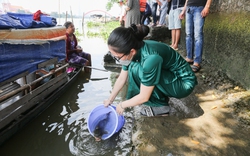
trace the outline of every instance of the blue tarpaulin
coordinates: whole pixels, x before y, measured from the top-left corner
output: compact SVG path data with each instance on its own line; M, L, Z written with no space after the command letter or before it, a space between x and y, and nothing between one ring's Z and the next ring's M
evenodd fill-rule
M21 29L34 28L51 27L56 25L57 23L56 18L53 17L48 15L41 15L40 20L41 21L37 21L33 20L33 14L12 13L11 13L7 13L7 14L0 15L0 29L7 29L12 28Z
M37 69L37 65L52 58L56 57L61 61L65 59L66 58L65 45L65 40L54 41L46 40L0 40L0 82L4 81L14 76L26 71L33 72Z

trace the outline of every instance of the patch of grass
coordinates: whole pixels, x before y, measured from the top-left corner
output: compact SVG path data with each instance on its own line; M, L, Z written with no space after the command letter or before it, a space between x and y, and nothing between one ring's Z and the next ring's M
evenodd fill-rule
M76 29L74 33L78 41L81 41L80 37L84 35L78 31L80 30Z
M102 23L98 22L94 22L90 21L91 22L87 22L87 27L90 28L98 27L102 26Z
M105 23L96 21L89 21L86 23L87 25L88 30L86 34L88 38L95 37L101 38L105 40L103 41L107 41L107 40L111 32L116 28L120 26L120 25L119 21L109 21ZM74 33L78 41L80 41L82 36L84 36L84 34L80 33L78 29L76 29Z
M105 40L105 42L108 38L111 32L116 28L120 26L120 23L117 21L112 21L104 23L99 22L95 22L91 21L92 22L88 22L87 25L88 29L87 34L88 37L99 37Z

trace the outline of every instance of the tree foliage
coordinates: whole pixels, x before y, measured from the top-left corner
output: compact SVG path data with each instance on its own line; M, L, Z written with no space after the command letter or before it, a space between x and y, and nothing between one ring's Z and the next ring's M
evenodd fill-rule
M120 1L118 0L108 0L108 3L106 5L106 10L108 11L112 9L110 8L112 8L114 3L118 3Z

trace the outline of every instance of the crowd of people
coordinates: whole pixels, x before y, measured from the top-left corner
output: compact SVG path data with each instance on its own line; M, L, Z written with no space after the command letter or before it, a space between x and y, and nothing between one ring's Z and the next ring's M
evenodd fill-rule
M129 27L132 23L135 24L144 24L148 25L150 24L153 26L166 26L168 22L166 18L168 10L169 0L152 0L151 2L147 0L119 0L121 10L119 19L121 23L121 26L126 26L122 23L127 23L126 27ZM151 19L152 16L152 21Z
M202 57L203 45L203 28L205 20L205 17L209 14L209 10L212 0L149 0L119 0L121 6L121 14L120 21L122 26L128 27L132 24L138 24L152 26L164 26L171 30L171 42L170 46L175 50L179 50L178 46L181 34L182 21L186 15L185 27L186 39L186 44L187 52L186 61L191 64L191 67L194 72L198 72L201 68Z
M168 102L170 97L183 98L191 94L197 84L197 79L194 73L199 71L201 67L203 46L203 30L205 18L208 14L212 0L152 0L151 6L146 0L119 0L121 8L121 15L119 19L121 26L112 31L108 39L108 46L111 56L122 65L121 71L116 81L112 91L108 99L103 101L105 106L111 105L121 89L127 81L129 83L126 100L118 104L116 108L117 113L122 114L124 110L128 107L144 104L150 107L151 115L145 110L140 113L143 115L149 116L164 115L169 113L169 106ZM66 61L72 64L79 64L84 67L91 66L91 55L85 52L77 45L77 41L74 32L74 24L71 22L67 22L63 25L67 28L65 38L66 42L67 56ZM171 45L155 41L143 39L148 35L150 28L148 25L151 20L152 26L156 26L158 21L160 25L166 25L171 31L172 40ZM186 43L187 56L184 58L177 52L181 31L181 20L185 19ZM161 15L157 18L157 7ZM169 17L166 23L167 14ZM86 72L91 72L86 68ZM152 15L152 21L150 17Z

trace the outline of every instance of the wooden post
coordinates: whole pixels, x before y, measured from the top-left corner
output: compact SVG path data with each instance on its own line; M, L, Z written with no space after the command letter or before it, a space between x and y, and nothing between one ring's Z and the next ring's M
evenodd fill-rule
M85 15L83 11L82 24L82 32L84 35L84 20L85 16L84 18Z
M66 10L66 21L64 22L67 22L67 18L68 14Z
M59 10L59 14L58 12L59 16L59 22L61 25L61 21L60 10L60 0L57 2L59 2L59 6L58 4Z
M71 6L70 5L70 9L71 15L72 23L74 23L73 20L73 18Z

